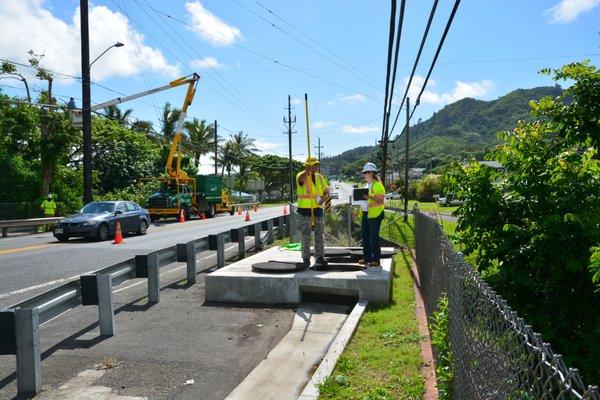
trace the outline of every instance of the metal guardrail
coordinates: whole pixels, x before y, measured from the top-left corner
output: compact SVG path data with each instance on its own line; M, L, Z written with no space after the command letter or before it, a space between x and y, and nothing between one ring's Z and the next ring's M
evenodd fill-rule
M8 228L19 227L32 227L36 228L41 225L54 224L64 217L46 217L44 218L21 219L19 220L0 220L0 228L2 228L2 237L7 237Z
M216 234L205 236L146 254L142 254L116 264L85 275L5 309L0 309L0 355L16 354L17 385L19 394L39 393L42 387L40 344L40 326L63 313L79 306L97 305L99 312L100 335L105 336L115 335L114 306L112 288L134 278L146 278L148 283L148 302L153 303L159 302L160 292L160 268L176 262L187 262L186 276L189 284L196 283L196 256L203 252L216 250L216 266L220 268L225 266L225 243L238 243L237 257L244 258L246 250L246 234L254 237L254 244L250 247L261 250L266 243L272 243L276 237L281 239L294 229L293 218L287 215L264 220Z

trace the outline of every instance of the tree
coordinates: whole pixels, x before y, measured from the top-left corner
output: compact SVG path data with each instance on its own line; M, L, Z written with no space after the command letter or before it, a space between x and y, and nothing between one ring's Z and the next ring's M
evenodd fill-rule
M229 186L231 170L235 164L234 157L235 157L234 153L233 144L232 142L228 140L220 147L219 151L219 155L221 167L221 178L223 178L225 169L227 171L228 177L227 181Z
M289 159L275 155L268 154L261 156L256 155L250 157L248 161L250 165L250 170L257 173L260 179L264 182L265 192L270 195L273 191L278 190L283 196L287 191L289 194ZM293 174L302 169L302 163L301 163L293 159L292 168Z
M595 261L600 241L600 161L598 157L600 141L600 71L587 62L569 64L557 70L543 70L557 80L569 80L574 83L556 98L546 97L530 103L535 122L520 122L512 132L501 132L498 137L504 142L492 154L504 167L504 173L476 163L463 167L456 166L448 176L449 181L465 202L456 212L459 218L456 237L466 254L474 254L480 272L521 316L562 354L569 364L580 368L584 376L592 382L600 382L597 361L600 357L600 314L592 310L600 310L600 295L593 282L598 280L600 267Z
M27 101L31 104L32 100L28 83L26 79L22 74L18 73L15 65L5 60L0 66L0 75L6 75L7 77L16 79L20 81L24 84L27 97Z
M193 120L184 123L184 129L186 132L189 142L184 143L186 148L190 149L194 158L195 166L198 167L201 156L210 152L214 149L214 125L206 123L206 120L198 120L197 118L193 118Z
M254 146L255 139L249 137L240 130L238 133L230 135L231 146L233 153L234 165L238 166L240 183L241 187L244 188L247 182L248 174L248 166L249 166L247 158L254 155L258 149Z
M171 108L170 102L166 102L164 106L162 111L161 124L161 132L166 140L171 140L174 136L177 122L182 111L176 108Z
M110 105L104 109L106 117L112 120L117 121L122 124L126 124L130 115L133 111L132 109L128 109L124 111L121 110L118 105Z

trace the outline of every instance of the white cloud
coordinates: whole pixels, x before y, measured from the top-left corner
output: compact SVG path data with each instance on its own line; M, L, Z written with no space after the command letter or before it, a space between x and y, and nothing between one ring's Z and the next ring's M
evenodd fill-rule
M341 131L344 133L353 134L364 134L369 133L376 132L380 130L380 127L372 126L361 126L349 125L345 125L341 127Z
M278 143L257 139L254 142L255 147L261 151L265 153L275 152L274 150L282 148L282 143Z
M242 39L241 31L237 28L229 25L206 9L199 1L194 2L189 2L185 4L186 9L190 15L191 23L195 32L202 38L213 45L218 46L225 46L233 44Z
M559 3L544 12L544 14L551 23L567 23L576 19L578 15L587 12L591 10L600 4L600 0L561 0Z
M366 97L364 95L360 94L354 94L356 95L342 96L341 99L344 103L350 103L348 104L357 103L362 103L366 101Z
M335 125L336 123L332 121L315 121L313 124L312 128L315 129L319 129L329 127Z
M333 101L327 101L325 104L328 106L335 106L335 102Z
M301 99L297 98L292 98L291 100L291 104L294 105L298 105L303 104L303 101Z
M66 22L56 17L44 4L44 0L2 0L0 4L0 24L2 31L0 38L0 52L3 58L26 63L28 49L32 49L36 54L44 54L41 64L45 68L71 75L81 76L80 53L80 20L78 7L74 12L72 22ZM92 80L100 80L113 76L129 76L143 72L141 62L147 71L156 72L172 77L179 74L178 66L170 64L158 49L143 44L145 38L133 29L126 17L118 12L114 12L104 6L94 6L89 10L90 32L90 56L92 60L117 41L125 43L124 47L111 49L92 65ZM57 84L70 82L60 79Z
M190 63L191 68L192 67L199 68L214 68L225 67L224 64L219 63L217 59L214 57L205 57L201 59L192 60Z
M436 92L431 89L426 89L421 96L421 102L441 105L451 103L467 97L476 98L481 98L486 96L495 86L494 82L490 80L483 80L472 82L455 81L455 86L449 92L443 93ZM411 100L413 105L424 83L424 77L415 75L408 92L408 96ZM437 84L435 80L430 79L427 88L434 88ZM404 82L405 86L408 82L408 78L405 78ZM395 99L395 104L398 102Z

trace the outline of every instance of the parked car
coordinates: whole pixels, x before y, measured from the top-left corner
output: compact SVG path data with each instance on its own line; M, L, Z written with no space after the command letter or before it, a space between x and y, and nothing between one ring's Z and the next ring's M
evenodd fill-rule
M402 197L399 193L395 192L390 192L385 194L385 199L391 200L389 199L401 199Z
M100 241L105 240L116 233L116 221L120 222L122 233L136 233L141 235L145 235L150 224L150 216L148 211L137 204L129 201L102 201L100 202L92 202L83 207L79 213L68 216L58 221L54 228L53 235L60 241L66 241L72 237L83 237L94 238Z
M437 203L442 206L458 206L464 204L464 201L459 199L452 199L445 197L440 197L437 199Z

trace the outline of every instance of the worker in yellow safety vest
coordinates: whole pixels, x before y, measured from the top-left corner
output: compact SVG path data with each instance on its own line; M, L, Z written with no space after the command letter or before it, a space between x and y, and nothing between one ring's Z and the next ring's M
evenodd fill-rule
M43 212L45 217L54 217L56 213L56 209L57 207L56 203L53 199L52 193L48 194L46 199L42 202L40 208L41 208Z
M329 184L324 176L319 173L319 161L314 157L308 157L305 163L305 169L297 174L296 178L297 192L297 219L301 237L301 253L304 266L307 269L310 265L310 245L313 228L314 228L315 246L315 261L313 269L317 270L321 270L325 268L327 264L324 258L324 215L323 204L326 203L330 196Z

